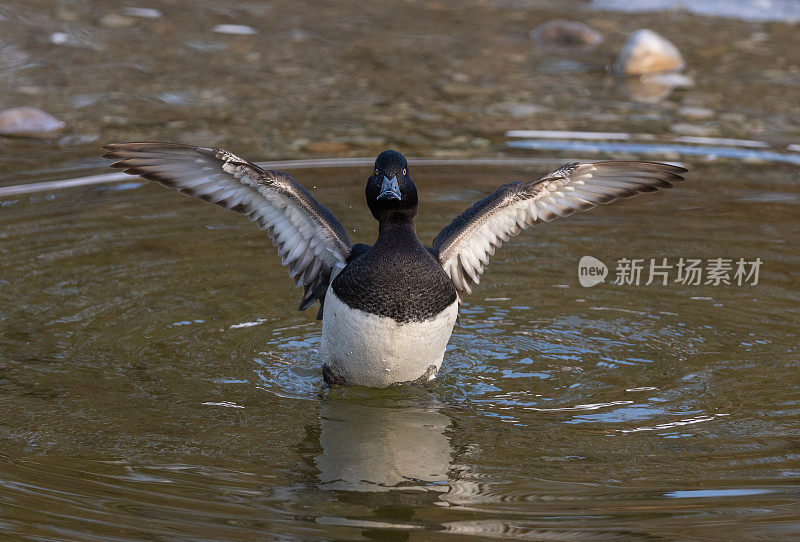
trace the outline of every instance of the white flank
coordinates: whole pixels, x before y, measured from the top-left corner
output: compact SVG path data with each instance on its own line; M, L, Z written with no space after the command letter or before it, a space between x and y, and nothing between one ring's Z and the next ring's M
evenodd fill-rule
M350 307L340 300L329 286L325 299L321 351L323 362L350 385L361 385L375 387L385 387L394 383L414 381L424 376L432 365L438 372L458 313L458 302L454 302L434 318L420 322L398 323L391 318L367 313Z

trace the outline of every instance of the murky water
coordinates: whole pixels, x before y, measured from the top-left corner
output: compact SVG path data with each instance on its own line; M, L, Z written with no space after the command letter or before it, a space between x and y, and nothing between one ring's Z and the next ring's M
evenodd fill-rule
M0 139L0 316L0 534L29 540L232 539L449 539L453 535L531 539L790 539L800 537L800 276L797 154L800 133L794 26L720 20L676 12L633 15L513 2L482 2L456 20L438 3L348 4L328 18L313 17L303 3L255 4L152 2L160 17L141 17L110 2L12 3L0 7L3 106L37 105L67 120L71 130L55 142ZM98 155L101 141L130 139L171 139L224 145L255 160L320 155L367 156L388 145L419 156L453 155L492 158L493 163L411 163L422 201L417 228L425 243L474 200L504 182L532 177L573 158L634 157L680 161L692 170L676 190L630 200L534 228L497 252L477 293L468 296L438 379L428 387L322 389L315 311L295 312L299 297L267 238L244 218L131 177L122 182L33 191L30 184L106 172ZM635 102L624 84L602 70L626 32L667 19L698 84L652 103ZM289 169L342 220L354 242L372 242L376 226L363 205L364 166ZM534 49L526 32L543 19L577 16L606 33L606 43L588 56ZM762 261L757 283L705 285L675 283L679 259ZM578 281L578 261L589 254L610 266L606 283L586 289ZM619 259L644 259L640 285L613 285ZM650 259L671 265L668 285L647 283ZM249 24L257 34L234 36L210 32L215 24ZM413 97L398 87L409 74L416 79ZM49 43L52 31L72 35L68 44ZM185 72L199 57L214 67ZM385 25L385 15L417 26Z
M670 193L630 201L537 228L498 253L479 292L469 298L437 382L426 389L403 386L393 390L337 389L320 396L321 376L315 354L321 331L312 314L294 312L298 296L262 234L243 218L147 184L132 183L57 192L12 203L2 212L3 408L2 514L6 531L48 537L141 537L160 534L222 538L292 534L308 537L353 536L391 530L504 534L512 537L717 536L747 524L748 532L778 538L798 533L798 296L796 248L798 187L776 180L793 172L776 165L773 188L758 188L762 167L694 167L692 180ZM621 257L763 259L758 286L579 286L576 262L587 253L611 264ZM499 180L530 174L525 168L417 168L423 202L418 227L429 241L446 219ZM370 240L375 226L362 207L360 169L299 172L360 240Z

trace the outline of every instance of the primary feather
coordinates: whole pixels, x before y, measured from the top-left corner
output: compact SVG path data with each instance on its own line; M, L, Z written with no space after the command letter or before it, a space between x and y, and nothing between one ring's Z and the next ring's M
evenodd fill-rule
M540 222L546 222L613 201L664 188L671 188L673 183L683 180L684 168L661 163L618 161L568 164L535 181L509 183L474 204L439 233L433 243L433 250L458 291L470 293L472 286L478 284L491 255L513 235Z
M318 299L323 303L332 270L338 265L344 265L351 251L350 241L343 227L328 209L323 206L299 183L290 175L281 171L265 170L225 150L169 143L121 143L105 145L107 152L104 157L117 160L111 167L121 168L127 173L143 177L210 203L216 204L245 215L269 235L298 287L302 285L306 289L299 309L305 309Z

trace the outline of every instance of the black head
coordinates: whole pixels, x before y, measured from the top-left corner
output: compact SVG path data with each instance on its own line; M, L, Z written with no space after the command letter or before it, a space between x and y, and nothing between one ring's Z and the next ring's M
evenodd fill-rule
M409 172L407 161L401 153L393 150L388 150L381 153L377 158L374 165L373 175L368 179L365 190L366 199L373 216L379 220L387 218L394 214L400 214L413 217L416 213L418 200L417 191Z

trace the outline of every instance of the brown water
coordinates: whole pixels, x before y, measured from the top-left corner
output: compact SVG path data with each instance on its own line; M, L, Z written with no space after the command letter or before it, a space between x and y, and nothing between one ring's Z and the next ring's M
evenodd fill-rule
M586 10L584 3L535 8L525 3L489 2L453 14L438 3L347 4L320 18L301 3L269 4L151 2L163 15L111 31L98 21L122 9L112 2L13 2L0 8L4 53L20 63L0 72L3 106L36 105L67 120L72 132L53 142L0 139L0 188L104 172L97 147L107 140L166 139L222 144L255 159L307 156L320 140L340 143L318 154L367 156L390 144L410 154L530 158L530 165L411 165L422 201L417 228L425 243L471 202L506 181L531 177L575 157L646 157L680 161L692 170L682 186L546 224L519 236L495 255L480 288L468 297L437 381L427 388L322 390L316 351L321 331L312 311L295 312L299 296L263 234L245 219L130 177L126 182L0 197L0 534L15 540L448 539L455 535L528 539L800 539L800 286L797 153L786 146L800 143L795 26L698 17L679 12L632 15ZM622 83L602 71L625 32L648 25L663 31L683 49L698 85L650 105L630 100ZM648 133L636 141L671 141L685 135L763 140L772 157L633 147L604 153L566 140L538 138L539 150L506 148L506 128ZM614 285L614 267L620 258L762 259L758 285ZM340 219L356 242L372 242L376 226L363 205L363 185L368 166L292 170ZM553 16L581 18L605 33L607 42L588 56L536 50L526 31ZM590 254L610 266L608 283L585 289L578 283L578 260ZM233 37L208 31L218 23L251 24L258 34ZM83 37L80 48L46 43L50 31ZM192 103L156 97L165 91L198 98ZM403 87L404 73L418 78L413 88Z

